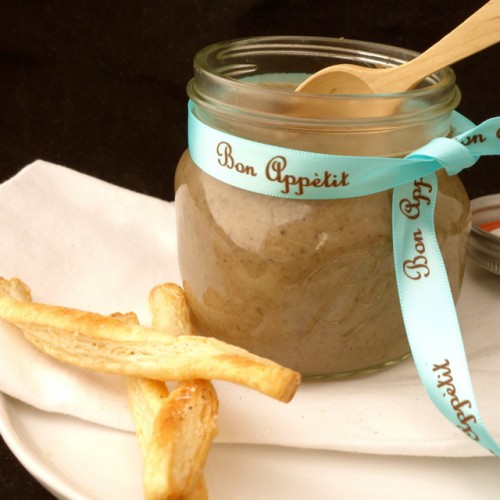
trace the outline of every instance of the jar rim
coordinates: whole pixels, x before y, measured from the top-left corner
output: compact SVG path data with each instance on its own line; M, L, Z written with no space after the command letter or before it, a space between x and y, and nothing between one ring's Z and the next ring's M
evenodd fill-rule
M357 102L360 107L378 100L386 102L403 100L424 103L426 108L414 106L410 112L381 117L361 117L353 120L373 123L379 121L420 121L423 113L436 117L452 111L460 102L460 92L456 84L454 71L448 66L426 78L423 85L407 91L381 94L317 94L304 92L296 93L293 88L274 88L256 84L255 76L261 77L266 68L258 68L258 62L265 61L266 57L279 56L284 60L288 60L289 67L296 76L302 74L304 79L314 72L293 65L299 62L310 61L320 69L328 65L329 60L333 61L362 63L369 66L389 67L401 64L416 57L418 52L403 48L385 44L350 39L309 36L261 36L217 42L200 50L194 57L194 76L188 85L188 94L192 100L213 112L239 112L249 116L255 115L271 117L275 113L265 106L270 102L280 103L300 102L304 109L338 103ZM262 103L258 110L244 106L245 96L253 95L252 103ZM317 121L317 116L292 117L301 121ZM325 118L321 121L336 123L346 118Z

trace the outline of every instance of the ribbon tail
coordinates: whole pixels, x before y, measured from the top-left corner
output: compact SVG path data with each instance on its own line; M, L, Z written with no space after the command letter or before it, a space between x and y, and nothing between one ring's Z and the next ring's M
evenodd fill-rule
M495 455L500 457L500 447L486 429L481 419L473 389L456 311L445 267L436 237L434 225L434 210L438 188L436 174L432 174L393 190L393 240L396 277L402 313L409 343L418 372L426 391L439 411L462 432ZM414 196L415 190L419 193L419 202L415 204ZM407 206L412 206L412 212L404 211Z

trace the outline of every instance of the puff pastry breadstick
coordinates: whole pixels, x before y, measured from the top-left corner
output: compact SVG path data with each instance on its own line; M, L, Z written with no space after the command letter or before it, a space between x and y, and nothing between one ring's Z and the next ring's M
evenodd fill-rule
M220 379L246 386L279 400L287 402L292 398L300 382L300 374L267 359L252 354L242 349L211 338L191 335L183 329L182 321L177 325L171 325L169 333L160 330L122 321L116 318L64 307L30 302L29 288L17 279L9 280L0 279L0 318L18 326L29 341L48 354L58 359L81 367L98 371L152 379L163 381L168 380Z
M169 394L165 387L166 393L160 397L158 408L154 411L156 393L158 392L160 382L141 379L132 379L128 381L130 406L137 428L138 437L144 459L143 480L144 493L146 500L167 499L165 498L199 499L208 498L202 472L212 441L216 434L216 421L218 406L218 400L214 389L209 381L199 380L182 382Z
M149 303L152 316L152 327L163 331L170 332L180 331L186 334L194 335L195 331L191 321L189 309L184 292L179 286L173 283L164 283L153 288L149 294Z
M212 384L205 380L182 381L170 394L164 383L142 378L128 378L129 402L136 426L137 434L144 459L143 480L144 495L147 500L174 498L189 500L201 500L209 498L202 472L212 441L216 433L216 423L218 407L218 400ZM154 288L149 296L154 326L159 329L167 329L180 322L187 329L191 328L189 320L189 312L183 291L174 284L167 283ZM123 316L124 320L133 321L133 319Z

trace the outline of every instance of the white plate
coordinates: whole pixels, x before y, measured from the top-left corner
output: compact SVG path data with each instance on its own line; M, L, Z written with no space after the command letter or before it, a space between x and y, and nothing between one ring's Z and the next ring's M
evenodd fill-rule
M354 454L326 451L317 451L275 447L214 444L205 471L210 498L216 500L236 500L371 499L441 499L445 494L455 500L484 499L491 500L500 498L500 462L495 458L421 458ZM76 500L137 500L141 498L141 459L135 435L91 424L74 418L43 412L11 398L0 394L0 432L8 446L31 474L58 498Z

